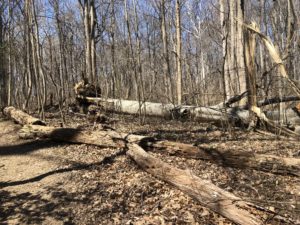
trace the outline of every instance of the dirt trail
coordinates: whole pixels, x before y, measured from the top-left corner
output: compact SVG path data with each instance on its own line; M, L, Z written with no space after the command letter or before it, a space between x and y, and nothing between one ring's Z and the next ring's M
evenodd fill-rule
M101 148L89 145L60 143L44 140L19 140L17 133L21 127L8 120L3 120L0 115L0 224L79 224L141 224L145 225L156 224L232 224L228 220L208 210L192 199L175 188L155 178L142 170L129 158L124 153L123 149L107 148ZM150 153L176 167L190 170L203 179L211 181L218 186L240 197L251 200L258 205L277 211L281 215L299 220L299 177L281 176L248 169L237 169L218 165L205 161L183 158L164 154L158 150ZM228 133L220 131L207 132L203 127L192 122L186 123L150 119L144 126L140 126L137 117L120 117L114 128L123 132L135 132L136 134L153 136L158 138L188 143L199 143L207 148L245 151L289 157L299 157L298 153L300 146L299 142L288 142L254 133L249 134L245 132ZM81 125L88 130L93 129L93 125L89 125L82 117L68 117L69 127ZM47 121L52 127L59 124L56 119L52 118Z
M8 121L2 119L0 122L0 196L0 224L40 223L49 224L63 224L67 219L59 215L59 212L55 212L55 203L52 202L52 198L50 190L62 186L67 175L66 173L54 173L62 165L61 152L56 143L48 141L23 141L19 139L17 133L20 128L20 126Z

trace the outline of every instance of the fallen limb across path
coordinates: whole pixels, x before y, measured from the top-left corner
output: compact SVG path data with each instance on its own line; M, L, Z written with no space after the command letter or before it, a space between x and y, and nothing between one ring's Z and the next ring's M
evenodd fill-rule
M266 224L267 221L274 216L274 214L251 203L244 201L240 198L228 192L221 189L210 182L202 179L198 177L188 170L182 170L171 166L145 152L141 147L135 144L129 144L127 154L141 167L147 172L164 181L173 185L194 199L198 201L204 206L225 217L237 224L252 225ZM287 219L281 218L286 224L290 223Z
M204 147L181 143L163 140L156 140L150 137L143 136L123 133L119 133L115 131L106 131L102 130L94 131L84 131L72 128L58 128L33 125L28 125L23 127L20 132L20 136L24 138L30 138L37 137L50 138L55 140L76 143L82 143L95 145L103 147L124 147L128 143L136 143L143 147L147 147L154 148L166 151L168 154L180 156L187 158L200 159L206 160L226 166L241 168L252 168L257 170L279 174L296 176L300 177L300 159L281 157L269 155L232 151L228 151L204 148Z

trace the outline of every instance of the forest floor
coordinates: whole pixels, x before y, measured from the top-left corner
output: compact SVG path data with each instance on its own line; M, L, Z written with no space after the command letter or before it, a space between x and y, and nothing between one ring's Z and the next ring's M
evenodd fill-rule
M18 136L18 130L22 127L0 116L0 224L232 224L228 220L212 212L175 188L155 178L138 167L121 149L103 148L82 144L71 144L38 139L34 140L21 140ZM216 185L244 199L296 220L300 221L300 179L295 177L279 175L248 169L237 169L214 164L207 161L188 159L167 155L157 151L150 151L157 157L168 163L177 167L191 170L199 177L209 180ZM300 157L300 142L282 140L273 136L233 129L229 132L221 130L207 129L207 125L190 122L183 122L152 118L146 118L145 124L141 127L138 117L134 116L110 114L116 121L109 125L119 131L151 136L174 141L195 144L215 149L228 149L268 154L289 157ZM97 129L84 118L74 116L67 116L67 126L85 129ZM59 126L59 119L48 112L46 122L52 126Z

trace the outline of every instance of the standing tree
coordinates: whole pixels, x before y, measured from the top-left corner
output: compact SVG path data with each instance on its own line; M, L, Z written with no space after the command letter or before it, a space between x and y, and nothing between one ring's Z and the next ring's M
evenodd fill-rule
M247 89L246 84L246 80L244 58L243 48L244 44L243 31L242 24L244 20L244 0L229 0L229 6L227 7L227 11L229 11L229 17L228 19L225 17L226 13L226 9L224 0L220 0L220 17L222 29L222 38L223 58L224 62L223 64L224 84L226 100L230 98L237 94L244 93ZM245 102L241 101L241 104L245 104ZM229 30L227 25L227 24L229 24Z
M84 23L85 35L85 69L86 77L91 81L89 82L94 83L96 80L96 40L95 40L96 18L95 1L93 0L83 0L84 1L82 4L82 0L79 0L79 2L82 8L83 12Z
M4 107L7 103L7 72L5 66L5 56L6 52L5 41L5 35L6 31L4 21L4 15L6 7L7 2L5 1L1 1L0 4L0 107Z
M177 104L180 105L182 104L182 75L181 56L181 48L182 43L181 32L181 5L180 0L176 0L175 10L176 12L176 53L177 71Z

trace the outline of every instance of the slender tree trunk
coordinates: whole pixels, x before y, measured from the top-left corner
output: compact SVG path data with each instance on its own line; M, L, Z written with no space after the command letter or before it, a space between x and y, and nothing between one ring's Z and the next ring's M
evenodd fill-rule
M136 64L138 75L138 85L140 86L140 90L141 100L144 101L145 99L145 94L143 74L143 67L141 59L141 40L139 28L139 23L138 16L136 8L137 4L136 0L134 0L133 5L134 3L134 11L135 31L136 37L135 35L136 43L136 52L135 56L136 60Z
M180 0L176 0L175 11L176 9L176 52L177 70L177 104L180 105L182 104L182 75L181 56L181 33L181 9Z
M237 22L235 22L237 27L237 41L235 50L236 50L237 75L238 79L238 86L239 84L238 94L243 93L248 90L247 89L247 85L245 69L244 52L244 47L243 28L241 24ZM237 0L237 20L240 21L244 21L244 0ZM247 99L245 98L238 103L241 105L245 105Z
M85 65L86 77L91 81L89 82L93 83L96 81L96 52L95 31L95 23L96 19L95 2L94 0L84 0L83 13L84 17L85 37Z
M42 61L41 57L42 57L40 48L39 31L39 26L37 20L36 12L34 3L32 3L32 11L33 19L35 26L35 30L34 28L35 34L34 32L35 38L34 37L35 41L36 48L35 46L36 54L36 60L38 71L38 77L41 77L42 81L42 85L41 83L42 88L41 93L42 93L41 100L41 107L40 112L43 120L45 117L44 112L44 108L46 104L47 89L46 88L46 79L42 66Z
M166 25L166 9L165 0L162 0L160 8L161 12L161 32L163 44L163 57L164 61L163 63L164 79L166 94L168 97L170 101L171 99L173 103L174 101L174 97L171 79L171 71L169 55L168 35Z
M90 55L91 73L91 82L94 83L96 82L97 67L96 66L96 45L95 34L96 22L95 24L96 18L96 13L95 4L94 0L91 0L90 5L90 37L91 41L90 46L91 50L90 51L91 57ZM98 85L97 83L96 85Z
M112 83L112 95L115 99L116 95L116 83L115 85L116 77L116 71L115 54L115 28L116 24L115 17L115 0L111 0L111 7L112 11L111 22L110 27L111 27L110 31L111 39L111 62L112 78L113 76ZM118 96L121 96L122 90L118 90L120 91L120 95ZM121 89L120 86L119 88Z
M12 45L11 40L12 42L11 35L13 34L12 17L12 11L11 4L8 4L8 15L9 19L8 28L8 64L8 80L7 85L8 83L8 88L7 93L8 91L7 97L8 95L7 101L7 105L11 105L12 103L12 98L11 94L12 90Z
M27 90L25 102L23 106L23 109L28 109L28 105L31 97L33 83L32 66L31 68L32 62L31 44L30 37L30 20L29 18L30 16L29 0L26 0L25 3L25 18L26 16L24 27L25 32L26 54L25 56L26 60L26 76Z
M4 29L3 12L1 8L0 10L0 107L2 107L6 106L7 102L7 91L6 87L7 75L5 69L5 57L4 38Z

